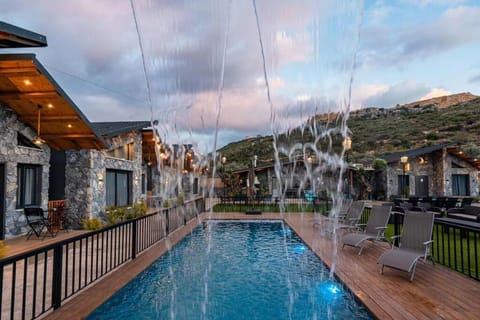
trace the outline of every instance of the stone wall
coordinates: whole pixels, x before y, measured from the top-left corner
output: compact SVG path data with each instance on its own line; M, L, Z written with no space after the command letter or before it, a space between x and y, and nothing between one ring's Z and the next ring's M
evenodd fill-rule
M71 150L66 152L65 179L65 194L66 206L68 209L68 218L70 226L78 229L81 225L81 220L95 216L95 213L99 211L99 206L97 198L105 198L103 190L99 186L99 180L95 172L104 168L104 157L100 151L92 150Z
M48 205L49 170L50 148L46 145L41 146L40 149L17 146L17 133L19 132L29 139L33 139L36 135L34 130L17 120L17 115L11 110L0 105L0 162L5 164L6 185L5 204L5 227L4 234L7 239L16 236L24 234L28 231L26 220L23 214L23 209L16 209L17 199L17 188L18 184L17 177L17 166L19 163L24 164L42 165L41 190L41 206L46 210Z
M132 172L132 201L136 202L141 196L142 150L142 139L141 132L133 132L122 135L107 140L111 145L111 149L130 143L134 143L134 148L133 161L109 157L107 150L91 150L69 151L66 154L66 188L65 193L66 203L72 227L77 228L81 227L81 220L97 217L105 219L106 193L105 187L106 179L106 169L112 169L128 171Z
M445 176L445 196L453 196L452 177L453 174L469 175L470 196L479 196L478 191L479 187L478 180L478 171L467 162L459 158L453 156L449 154L446 155L445 168L447 173ZM453 168L453 163L454 163L464 168Z
M421 165L418 158L409 159L410 170L405 172L409 179L409 187L410 191L409 195L416 195L417 193L415 182L415 177L420 176L428 176L428 188L430 196L452 196L451 174L468 174L470 179L470 196L478 196L478 191L479 187L478 180L478 170L469 163L459 158L442 151L438 151L422 156L427 162ZM398 176L403 174L402 166L399 162L389 164L387 168L387 175L388 179L387 188L387 197L394 196L399 196L398 191ZM465 168L452 168L452 162L456 163Z

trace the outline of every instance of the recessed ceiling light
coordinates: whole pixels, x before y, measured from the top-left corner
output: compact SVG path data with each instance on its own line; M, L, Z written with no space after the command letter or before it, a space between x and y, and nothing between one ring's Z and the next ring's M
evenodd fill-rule
M53 109L53 104L50 103L46 106L51 109L52 107Z
M23 81L25 85L31 85L32 84L30 80L28 79L26 79Z
M68 124L67 126L68 128L72 128L74 126L72 124Z

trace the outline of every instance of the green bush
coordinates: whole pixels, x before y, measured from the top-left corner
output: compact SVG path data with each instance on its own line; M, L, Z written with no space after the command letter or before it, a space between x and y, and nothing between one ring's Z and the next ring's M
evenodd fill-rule
M185 197L183 192L181 193L179 193L176 200L176 203L178 206L182 206L185 202Z
M383 159L378 158L374 160L373 164L373 168L376 170L382 170L386 168L387 166L387 162Z
M117 207L114 205L113 205L105 208L106 217L109 225L117 223L118 219Z
M140 198L138 202L134 204L133 209L134 217L140 217L145 215L147 211L147 206L145 200L142 198Z
M133 208L131 207L122 207L110 206L105 209L105 210L108 222L110 225L126 221L126 220L135 218L135 212Z
M103 228L103 222L98 218L91 218L89 219L82 219L82 224L84 229L87 230L99 230Z
M163 208L169 208L170 206L170 201L167 199L163 201Z

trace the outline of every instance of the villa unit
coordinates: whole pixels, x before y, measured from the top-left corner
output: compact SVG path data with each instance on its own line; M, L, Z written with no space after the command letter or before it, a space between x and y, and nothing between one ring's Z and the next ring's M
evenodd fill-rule
M154 143L144 129L151 125L148 121L131 122L91 123L59 86L32 54L0 55L0 130L2 137L0 141L0 202L1 238L7 238L23 234L27 231L26 222L23 212L24 205L38 205L47 210L49 200L65 200L65 204L68 209L68 220L73 227L78 227L83 219L102 215L106 206L111 205L123 206L133 203L146 194L144 178L146 174L142 146Z
M479 196L479 180L480 160L467 156L456 144L450 143L443 144L431 146L394 153L382 157L388 164L386 171L386 194L387 198L391 196L400 196L404 197L413 196L423 197L434 196Z

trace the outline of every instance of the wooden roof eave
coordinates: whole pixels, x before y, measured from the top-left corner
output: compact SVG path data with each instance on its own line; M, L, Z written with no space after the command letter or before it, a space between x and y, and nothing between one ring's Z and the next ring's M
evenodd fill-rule
M60 114L61 110L57 111L57 114L52 114L51 110L42 114L41 121L41 137L46 140L48 145L57 150L66 150L74 148L78 149L82 146L88 146L88 149L108 149L108 144L104 138L97 134L86 117L52 77L45 68L41 65L33 54L7 54L5 55L0 55L0 80L9 81L13 77L33 76L38 77L40 82L48 85L49 89L44 88L25 92L24 88L20 87L15 83L10 81L11 85L6 86L14 89L0 91L0 101L17 113L19 121L24 123L35 129L37 128L37 122L36 109L32 111L32 104L34 108L36 101L45 100L52 100L61 105L67 115ZM73 129L66 129L66 122L74 121L78 126ZM20 66L16 68L9 67L13 65ZM30 112L22 111L29 108ZM55 130L48 130L49 126ZM4 62L3 69L1 63Z

